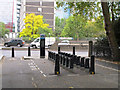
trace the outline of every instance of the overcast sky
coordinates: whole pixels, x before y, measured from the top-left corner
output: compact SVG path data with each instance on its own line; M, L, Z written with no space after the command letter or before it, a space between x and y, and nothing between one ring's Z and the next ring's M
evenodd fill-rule
M12 12L13 4L13 0L0 0L0 22L5 22L3 23L12 22ZM65 18L63 17L67 18L68 16L68 12L66 13L65 14L63 8L61 8L61 9L56 11L56 15L54 16L58 16L60 18ZM15 11L13 12L15 13ZM14 15L15 18L15 14ZM14 18L14 20L15 20L15 19Z
M14 0L0 0L0 22L4 22L5 23L13 21L12 20L12 10L13 2L12 1Z

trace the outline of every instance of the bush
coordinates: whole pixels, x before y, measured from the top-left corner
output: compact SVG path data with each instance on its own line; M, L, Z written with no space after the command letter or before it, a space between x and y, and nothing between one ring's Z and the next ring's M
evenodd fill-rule
M97 40L97 42L95 42L95 46L99 46L102 47L100 46L109 47L109 43L107 37L99 37Z
M99 37L97 41L94 45L94 52L95 56L105 58L112 59L112 56L111 51L107 37L101 37L100 39Z

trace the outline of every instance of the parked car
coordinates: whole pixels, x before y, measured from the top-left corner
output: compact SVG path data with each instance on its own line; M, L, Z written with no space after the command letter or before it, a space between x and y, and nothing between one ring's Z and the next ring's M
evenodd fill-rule
M21 47L25 45L25 42L23 40L19 39L12 39L11 41L7 42L4 43L5 48L6 47L15 46Z
M69 45L70 44L68 40L64 40L59 43L57 44L60 45Z

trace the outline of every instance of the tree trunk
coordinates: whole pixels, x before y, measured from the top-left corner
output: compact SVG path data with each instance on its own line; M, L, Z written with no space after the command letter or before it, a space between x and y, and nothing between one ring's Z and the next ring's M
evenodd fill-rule
M103 14L104 18L105 24L106 35L108 36L109 43L112 53L113 60L120 60L120 52L118 47L119 47L115 36L113 26L111 25L113 25L111 21L110 20L110 16L108 4L107 2L101 2Z

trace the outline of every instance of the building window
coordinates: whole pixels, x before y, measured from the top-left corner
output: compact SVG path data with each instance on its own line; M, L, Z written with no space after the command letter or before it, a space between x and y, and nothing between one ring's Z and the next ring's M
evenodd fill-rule
M42 1L40 1L40 6L42 6Z

